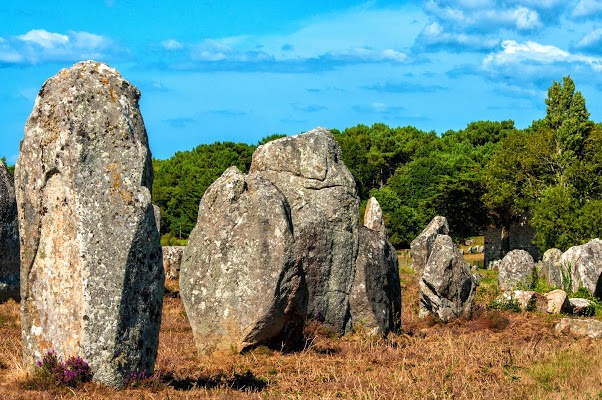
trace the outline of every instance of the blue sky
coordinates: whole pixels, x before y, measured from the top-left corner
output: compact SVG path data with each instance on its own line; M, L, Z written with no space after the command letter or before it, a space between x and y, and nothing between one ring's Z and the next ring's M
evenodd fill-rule
M342 129L361 123L383 122L393 126L412 126L441 133L449 129L462 129L471 121L512 119L521 128L544 116L546 92L552 82L570 74L584 95L593 121L602 121L602 0L516 0L334 1L217 1L63 0L59 3L40 0L1 2L0 11L0 153L14 164L25 124L39 89L47 78L80 60L91 59L108 63L142 91L141 107L154 157L167 158L176 151L190 149L199 144L227 140L253 143L272 133L296 134L318 126Z

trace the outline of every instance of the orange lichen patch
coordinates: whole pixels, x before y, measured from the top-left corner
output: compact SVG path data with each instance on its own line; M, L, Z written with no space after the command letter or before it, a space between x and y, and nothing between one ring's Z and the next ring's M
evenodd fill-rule
M106 166L111 175L111 193L118 196L127 204L133 204L133 193L124 187L121 175L118 164L114 163L111 163Z

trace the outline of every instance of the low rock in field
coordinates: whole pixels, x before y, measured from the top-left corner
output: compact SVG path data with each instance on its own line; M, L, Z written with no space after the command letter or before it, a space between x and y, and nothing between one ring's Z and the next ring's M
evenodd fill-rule
M561 334L571 334L575 336L586 336L592 338L602 338L602 321L590 319L582 319L562 318L555 328L556 333Z
M499 265L498 286L501 291L507 291L517 289L517 286L523 285L527 285L532 277L535 270L535 265L532 257L526 250L513 250L508 252Z
M590 316L595 313L594 304L590 300L582 298L569 298L570 307L572 314L576 315L585 316Z
M502 294L499 299L501 301L507 303L514 301L518 304L519 308L524 311L532 311L547 312L549 303L547 297L533 291L521 290L515 290L511 291L507 291Z
M566 313L571 311L571 306L566 292L560 289L556 289L544 295L548 301L547 312L551 314Z

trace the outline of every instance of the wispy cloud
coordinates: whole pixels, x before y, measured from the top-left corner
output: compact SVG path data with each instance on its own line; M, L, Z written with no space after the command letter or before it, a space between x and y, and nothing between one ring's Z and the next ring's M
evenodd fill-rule
M19 36L0 39L0 64L9 65L28 65L52 62L74 62L87 59L107 60L124 51L111 40L103 36L85 32L70 31L64 34L47 31L43 29L35 29Z
M312 104L306 105L308 104L291 103L291 105L295 110L300 111L307 113L313 113L326 110L328 109L327 107L322 105Z
M593 54L602 54L602 27L594 30L586 35L573 46L574 49L582 51Z
M406 110L401 106L391 106L381 102L373 102L368 104L361 104L353 106L353 110L359 113L379 114L386 115L393 115L398 114Z
M602 1L598 0L580 0L578 4L575 7L572 14L574 17L581 18L589 18L596 17L602 15Z
M468 50L479 51L489 51L499 44L499 39L494 37L490 37L480 34L473 34L458 32L449 32L445 31L444 27L437 22L433 22L425 27L416 39L415 49L420 50L432 50L436 51L443 50L453 52L460 52Z
M400 81L402 82L390 82L380 83L369 85L362 87L365 89L371 90L379 92L390 93L401 93L422 92L426 92L430 93L447 89L443 86L435 84L426 84L414 82Z

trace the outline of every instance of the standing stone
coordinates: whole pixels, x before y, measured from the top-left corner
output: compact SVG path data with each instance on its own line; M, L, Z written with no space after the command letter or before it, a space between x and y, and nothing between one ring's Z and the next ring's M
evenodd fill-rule
M365 329L372 335L386 335L392 331L399 331L401 327L401 291L398 259L395 249L388 240L380 206L375 198L371 198L366 209L364 220L364 227L360 226L358 256L356 262L356 272L350 298L350 309L353 326Z
M0 303L12 298L19 301L20 295L20 281L19 272L20 274L19 238L17 214L17 208L14 189L13 178L8 172L4 163L0 161Z
M410 245L411 250L412 266L416 278L419 282L421 278L436 238L438 234L449 235L449 227L446 218L441 216L436 216L421 233L421 234L412 241Z
M185 246L162 246L163 262L166 278L172 280L178 280L179 278L183 253Z
M119 388L132 372L152 373L157 352L164 283L161 249L151 201L153 171L147 136L138 105L139 91L121 77L117 71L101 63L86 61L62 70L43 85L27 123L15 175L21 243L21 316L24 357L27 365L31 365L53 349L59 357L80 356L91 365L96 381Z
M388 233L384 223L382 210L378 202L375 197L371 197L368 201L366 207L364 215L364 226L370 230L378 232L382 237L388 238Z
M513 290L522 285L525 286L529 284L529 280L532 278L535 268L534 260L528 252L524 250L513 250L506 254L499 265L498 286L500 291L506 291Z
M289 206L284 196L273 184L256 174L244 175L235 167L230 167L207 190L200 203L197 225L192 231L184 253L180 273L180 292L192 329L197 347L200 353L240 351L260 345L264 345L277 349L292 349L301 344L307 303L307 289L302 272L294 257L294 238Z
M420 289L419 306L419 317L423 318L430 314L435 315L443 321L446 322L459 317L470 314L477 285L476 279L472 274L469 267L448 235L437 235L433 243L431 251L419 284Z
M279 139L260 146L253 155L250 173L257 173L273 183L284 194L290 205L295 238L295 258L301 265L306 278L309 291L308 315L328 324L341 334L350 328L349 296L355 274L355 265L358 248L358 222L359 202L353 177L343 162L340 148L331 133L323 128L317 128L301 135Z
M563 267L569 269L572 273L572 291L575 292L581 287L585 287L595 296L602 298L602 241L596 238L584 245L571 247L562 255L561 262Z
M549 285L553 287L559 288L563 287L561 267L562 267L561 260L562 254L561 250L555 248L551 248L546 251L543 256L542 263L541 273L544 277Z
M160 235L160 207L156 205L153 204L153 209L156 225L157 230L159 233Z

